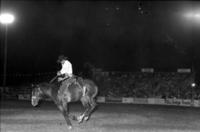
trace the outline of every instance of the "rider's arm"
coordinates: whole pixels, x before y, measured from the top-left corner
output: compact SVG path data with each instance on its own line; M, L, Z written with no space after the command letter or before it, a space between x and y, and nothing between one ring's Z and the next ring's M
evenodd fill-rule
M57 73L57 76L60 76L61 74L59 70Z

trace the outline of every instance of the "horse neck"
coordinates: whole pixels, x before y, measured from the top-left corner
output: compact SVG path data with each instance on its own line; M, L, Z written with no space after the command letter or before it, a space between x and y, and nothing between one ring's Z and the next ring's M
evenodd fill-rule
M51 86L49 83L43 93L45 96L50 98L55 101L56 101L56 99L58 91L59 88L55 85L53 83Z
M41 95L43 98L48 97L50 97L51 96L50 91L49 89L42 89L42 94Z
M43 98L44 97L51 97L51 89L52 89L50 85L45 83L44 84L43 83L41 87L43 87L41 89Z

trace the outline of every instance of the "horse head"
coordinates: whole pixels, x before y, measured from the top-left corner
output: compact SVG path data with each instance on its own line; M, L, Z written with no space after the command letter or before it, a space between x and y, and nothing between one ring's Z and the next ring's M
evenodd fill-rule
M33 90L32 88L32 90L31 103L34 107L38 105L38 103L42 97L42 93L41 89L39 85L32 85Z

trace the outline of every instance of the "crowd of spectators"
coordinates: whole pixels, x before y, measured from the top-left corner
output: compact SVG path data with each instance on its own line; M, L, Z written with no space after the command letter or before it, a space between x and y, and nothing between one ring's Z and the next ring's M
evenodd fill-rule
M169 98L190 99L200 99L200 91L199 86L192 86L193 82L194 84L195 77L193 73L166 72L110 72L104 72L101 71L97 72L93 72L90 77L98 86L99 88L99 96L112 97L123 97L146 98ZM38 80L34 79L34 81L28 81L27 85L21 85L16 88L17 87L10 87L14 89L9 90L7 91L12 91L12 93L26 93L29 89L28 93L30 93L30 87L29 88L28 87L31 83L45 81L49 82L52 78L53 74L52 73L50 74L41 74L35 75L35 78L40 79ZM29 78L26 76L24 76L24 78ZM23 81L23 76L21 76L21 77Z
M115 97L127 97L148 98L179 98L184 99L199 98L199 90L197 86L191 86L194 82L194 74L190 73L167 72L146 73L142 72L126 73L120 72L99 72L94 74L93 78L99 87L99 95L101 96L110 97L108 96Z

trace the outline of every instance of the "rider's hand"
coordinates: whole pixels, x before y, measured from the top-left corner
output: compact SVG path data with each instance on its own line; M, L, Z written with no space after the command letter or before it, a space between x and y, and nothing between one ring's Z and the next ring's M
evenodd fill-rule
M61 74L59 70L57 73L57 76L60 76Z

